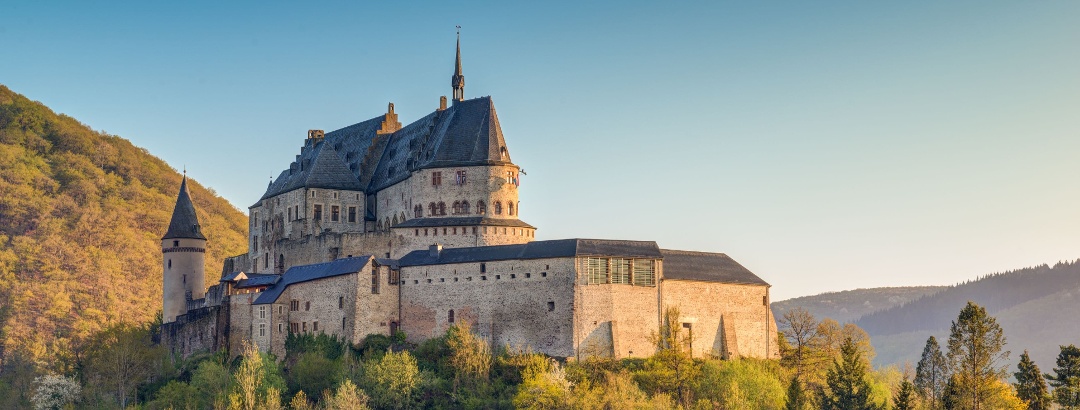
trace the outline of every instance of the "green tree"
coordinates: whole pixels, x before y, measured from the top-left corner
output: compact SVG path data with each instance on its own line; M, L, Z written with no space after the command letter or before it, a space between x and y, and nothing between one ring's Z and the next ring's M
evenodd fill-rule
M200 399L198 390L188 384L178 380L171 380L154 394L154 400L147 404L147 409L160 409L193 410L203 408L200 404Z
M369 409L368 404L368 398L363 391L358 388L351 380L345 379L331 395L328 390L323 399L323 404L327 410L362 410Z
M324 391L332 388L337 385L340 379L339 363L328 358L318 351L308 351L300 355L296 362L289 369L287 378L290 391L303 391L317 398Z
M804 410L810 408L810 398L807 394L797 376L791 379L786 392L787 400L785 407L786 410Z
M955 389L958 394L955 398L957 409L983 410L988 408L988 401L995 391L997 384L1005 375L1005 367L1001 363L1007 360L1009 352L1004 350L1005 338L1001 328L993 317L988 315L985 309L970 301L961 311L957 320L951 324L947 356L952 374L955 378Z
M1047 379L1054 388L1054 401L1062 407L1060 408L1071 410L1080 409L1080 349L1073 345L1060 346L1060 351L1056 361L1056 366L1053 375L1047 375Z
M273 370L277 368L276 360L259 352L258 348L254 343L246 342L242 348L242 360L234 375L235 381L233 391L229 396L229 408L241 410L268 409L275 409L280 408L282 381L279 373Z
M232 381L232 377L228 370L221 364L213 360L204 360L198 364L192 375L190 385L198 391L199 395L199 408L209 408L217 410L222 410L226 408L228 404L228 393L229 387Z
M421 383L421 375L415 358L409 353L405 351L398 353L389 351L379 359L368 362L365 366L363 385L370 394L372 405L377 408L384 409L403 409L415 407L414 396Z
M653 341L657 349L656 353L645 361L644 370L636 374L636 378L646 389L673 395L678 403L684 407L688 407L693 401L691 388L693 381L697 379L700 373L700 368L690 355L688 351L689 343L689 335L683 332L683 328L680 321L680 310L675 307L668 307L664 312L659 332L653 334Z
M735 360L726 361L714 360L706 360L701 365L700 376L693 381L694 396L699 403L705 400L711 403L721 405L726 408L734 408L735 403L729 403L737 398L745 403L745 407L764 410L778 410L784 407L785 400L785 387L780 376L781 369L772 361L747 358L742 358Z
M111 398L113 402L123 408L127 407L129 400L133 399L139 385L148 381L163 367L166 354L162 347L153 343L149 329L145 326L138 326L125 323L121 323L96 334L90 342L83 361L83 375L86 386L96 386L98 395Z
M906 377L902 382L893 399L893 410L912 410L916 408L916 393L914 384L909 380Z
M1025 402L1028 410L1049 410L1051 402L1051 397L1048 391L1047 384L1037 365L1031 360L1026 349L1020 356L1021 359L1018 365L1018 370L1014 375L1016 382L1014 385L1018 397Z
M914 383L919 395L923 398L930 409L940 409L942 396L949 377L947 359L941 351L938 342L934 336L930 336L925 344L920 360L917 365Z
M882 407L870 400L871 387L866 375L868 366L861 354L858 347L851 338L845 338L841 348L841 359L833 361L833 366L826 375L826 388L821 391L819 400L823 410L849 410L878 409Z

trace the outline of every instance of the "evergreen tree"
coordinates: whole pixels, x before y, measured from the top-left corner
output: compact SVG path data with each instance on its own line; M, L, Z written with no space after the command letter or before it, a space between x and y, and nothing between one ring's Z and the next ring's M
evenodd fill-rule
M1056 361L1057 367L1053 368L1055 375L1046 375L1054 389L1054 401L1064 409L1073 410L1080 409L1080 349L1074 345L1060 346L1060 352Z
M1008 359L1009 352L1003 350L1005 343L1003 331L994 318L986 313L986 309L970 301L961 311L957 320L952 322L947 356L952 373L955 379L957 394L957 408L979 410L987 408L987 402L995 392L995 386L1005 375L1005 366L998 364Z
M823 410L850 410L877 409L881 407L870 401L870 384L866 377L867 365L854 341L850 338L846 338L841 346L841 361L834 360L833 368L829 370L826 376L827 389L823 389L820 393L820 400Z
M1014 385L1016 389L1018 397L1025 402L1028 410L1049 410L1051 400L1047 385L1038 367L1030 359L1027 351L1025 350L1018 365L1018 370L1014 375L1016 382Z
M787 389L787 403L785 409L788 410L803 410L809 407L809 398L807 397L802 384L797 377L793 377Z
M905 377L904 381L901 383L900 388L895 395L893 399L893 410L911 410L915 408L916 404L916 393L914 384Z
M924 399L930 409L941 409L941 401L948 378L948 364L944 355L941 351L938 342L934 336L929 336L916 369L916 375L914 379L914 385L917 389L918 394Z

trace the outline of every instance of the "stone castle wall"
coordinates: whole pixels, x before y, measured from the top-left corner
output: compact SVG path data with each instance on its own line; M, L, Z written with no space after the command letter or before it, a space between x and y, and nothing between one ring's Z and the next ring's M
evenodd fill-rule
M575 272L572 258L500 261L485 262L482 272L480 263L469 263L427 266L403 267L401 273L401 327L410 341L417 342L442 334L451 325L449 313L452 309L454 323L467 323L474 333L487 340L494 346L527 347L550 355L564 357L572 355L574 344L573 336L574 282Z
M663 280L662 285L662 302L665 307L676 307L680 310L681 322L690 323L693 336L692 345L694 357L704 357L713 356L726 358L744 356L762 358L777 358L777 330L768 305L768 286L676 280Z
M172 323L163 323L161 327L161 341L163 346L167 346L172 354L182 357L187 357L200 352L215 352L228 347L231 330L229 305L222 305L205 307L188 311L187 313L179 316Z

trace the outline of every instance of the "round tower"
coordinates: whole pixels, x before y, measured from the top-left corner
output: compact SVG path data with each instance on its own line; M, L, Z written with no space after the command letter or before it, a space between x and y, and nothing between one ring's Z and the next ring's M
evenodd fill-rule
M176 320L176 317L186 313L188 309L188 301L203 298L205 293L205 280L204 267L206 239L201 232L196 213L187 188L185 176L181 185L168 230L162 238L163 268L163 306L162 317L163 323L170 323Z

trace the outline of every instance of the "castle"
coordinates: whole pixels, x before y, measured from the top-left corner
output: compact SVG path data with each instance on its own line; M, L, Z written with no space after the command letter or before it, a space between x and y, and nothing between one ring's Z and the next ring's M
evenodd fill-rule
M690 335L688 348L696 356L776 358L778 352L776 326L769 307L769 285L725 254L660 249L655 242L593 239L534 240L537 228L521 220L518 193L521 169L513 163L491 97L465 99L459 37L449 105L442 96L437 110L403 127L390 103L386 114L331 132L310 130L298 156L268 186L263 196L249 208L249 253L227 258L221 280L207 289L203 269L205 241L184 180L167 233L163 237L163 342L178 355L226 349L235 355L246 340L283 358L288 333L327 333L358 344L366 335L403 332L412 343L442 334L451 325L464 323L493 346L527 347L552 356L570 358L586 356L643 357L656 352L650 337L660 329L666 307L679 308L679 325Z

